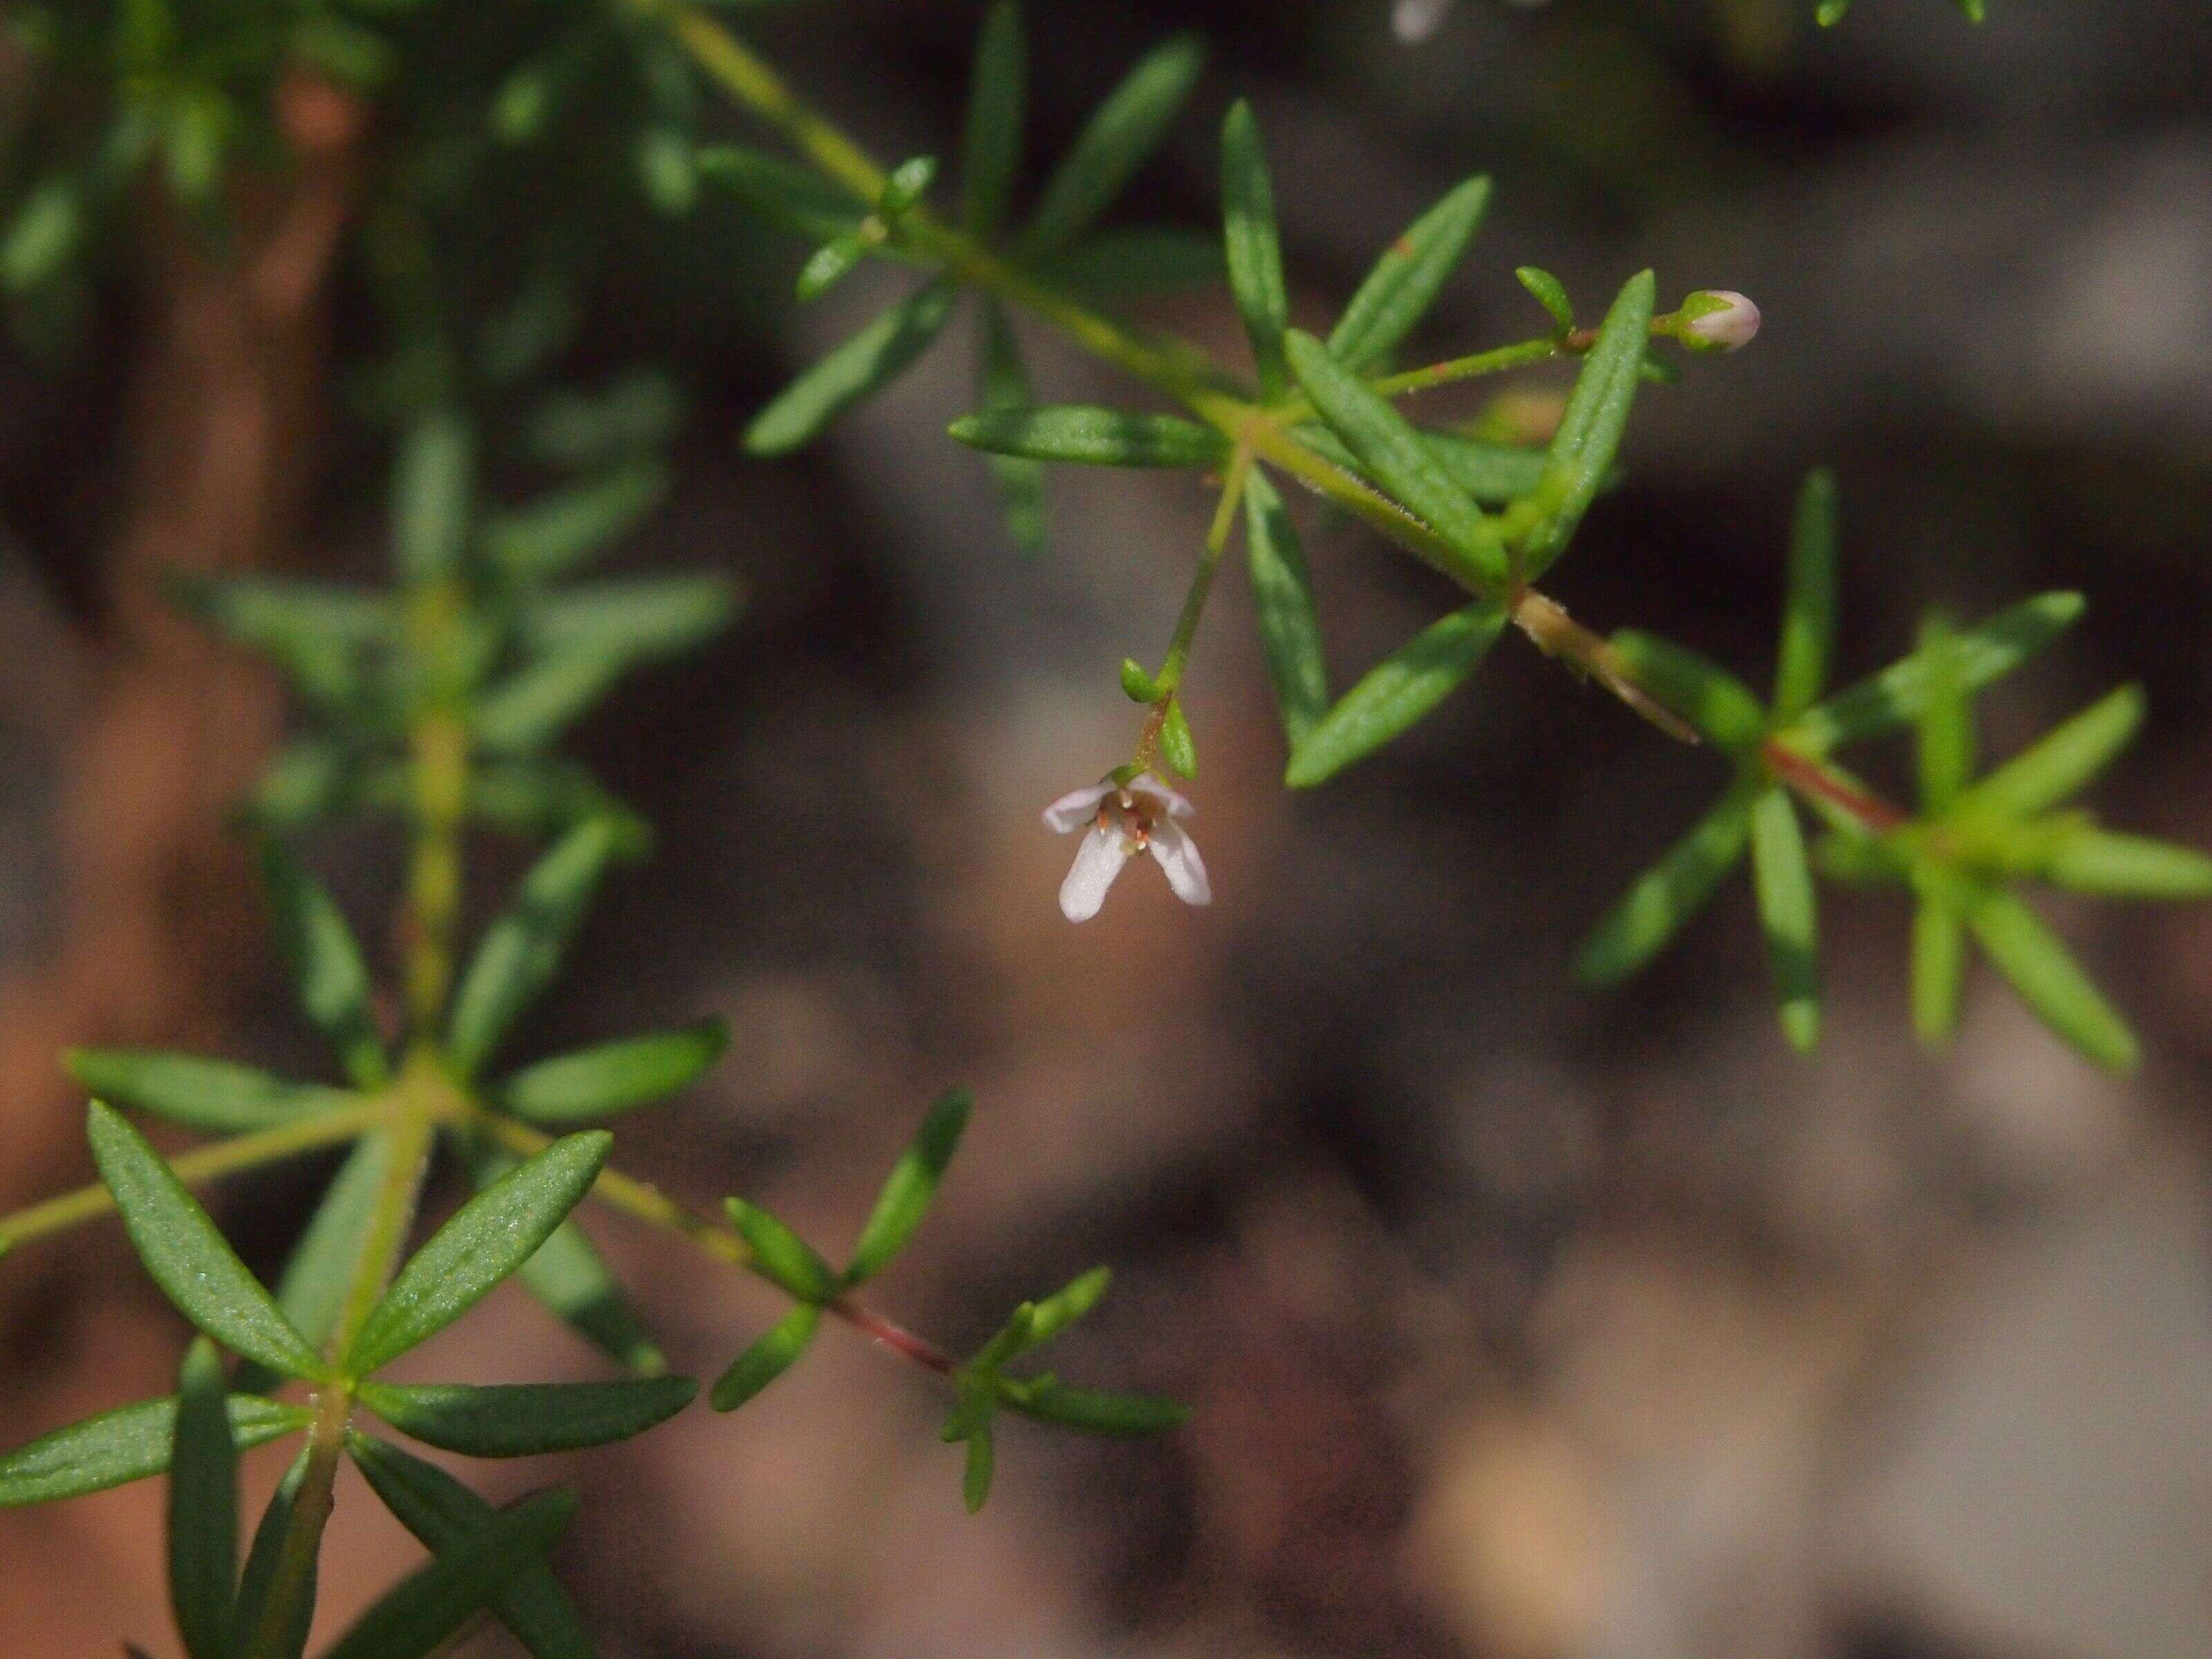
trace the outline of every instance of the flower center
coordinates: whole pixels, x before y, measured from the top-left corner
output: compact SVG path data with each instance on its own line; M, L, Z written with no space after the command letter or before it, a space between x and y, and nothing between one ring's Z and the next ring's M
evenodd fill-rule
M1132 853L1146 850L1157 820L1150 804L1124 787L1102 803L1095 823L1101 830L1116 830L1123 836Z

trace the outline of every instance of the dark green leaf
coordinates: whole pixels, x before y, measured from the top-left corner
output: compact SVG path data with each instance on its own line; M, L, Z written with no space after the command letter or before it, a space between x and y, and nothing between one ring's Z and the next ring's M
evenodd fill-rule
M191 1659L230 1659L231 1626L239 1566L236 1460L222 1358L211 1341L200 1337L188 1349L180 1373L167 1507L168 1577L172 1604L179 1633Z
M640 1435L683 1409L698 1391L696 1381L688 1377L665 1376L584 1383L471 1386L459 1384L402 1385L364 1382L358 1393L362 1404L392 1425L429 1445L476 1457L506 1457L538 1455L608 1443Z
M88 1109L87 1133L102 1179L110 1189L135 1247L149 1273L173 1303L199 1328L236 1352L291 1376L313 1379L328 1375L325 1368L264 1288L243 1265L207 1214L140 1133L118 1113L95 1100Z
M1216 467L1227 458L1227 441L1215 430L1173 416L1132 412L1086 405L1060 405L1038 408L995 410L966 416L952 422L949 434L957 441L989 453L1049 461L1121 467Z
M1925 695L1917 721L1917 746L1920 793L1923 806L1933 815L1946 812L1963 788L1974 767L1976 740L1970 697L1955 635L1940 618L1931 617L1923 623L1917 654L1924 665Z
M496 1087L492 1095L499 1108L533 1123L557 1127L613 1115L664 1098L689 1085L719 1058L728 1041L727 1025L719 1019L708 1019L678 1029L612 1042L538 1063L518 1073Z
M418 1540L436 1554L448 1553L499 1512L446 1472L374 1436L349 1433L348 1450L377 1495ZM594 1659L594 1648L567 1595L544 1561L525 1561L497 1586L488 1604L536 1659Z
M1261 398L1271 404L1283 397L1288 384L1282 344L1289 318L1288 300L1268 172L1256 120L1248 103L1240 100L1230 111L1224 125L1222 143L1224 243L1230 284L1253 350Z
M603 819L581 823L547 853L526 877L513 902L489 927L454 996L448 1034L448 1056L458 1073L471 1077L491 1056L515 1020L548 984L617 848L616 830Z
M352 1103L355 1097L340 1090L293 1082L251 1067L170 1051L123 1048L88 1048L70 1050L64 1061L70 1074L86 1091L117 1105L146 1111L207 1133L227 1134L266 1128L282 1121Z
M971 236L988 236L1002 221L1018 169L1021 149L1027 89L1026 42L1021 9L1016 0L1000 0L988 15L979 37L969 95L963 157L963 226Z
M843 1281L855 1286L874 1277L902 1249L925 1216L962 1136L973 1108L973 1097L965 1089L945 1091L931 1107L915 1136L887 1178L849 1261Z
M668 443L680 422L684 406L679 391L664 374L640 371L623 377L600 393L566 386L541 400L525 429L525 447L532 458L551 466L586 466L637 459Z
M326 891L276 841L262 845L263 873L278 942L294 975L306 1013L331 1042L348 1077L363 1091L381 1088L389 1079L388 1060L372 1009L369 975L352 932Z
M939 280L924 286L844 342L795 379L753 420L744 438L747 452L760 457L782 456L805 445L846 410L886 388L928 348L942 330L960 290L951 280Z
M623 463L598 477L494 516L483 532L489 556L516 582L542 583L574 569L608 549L633 531L665 498L670 476L666 464L656 459Z
M1833 642L1838 601L1838 569L1835 481L1832 474L1822 468L1809 473L1799 495L1793 525L1773 708L1778 721L1793 722L1811 708L1825 687Z
M2051 1029L2094 1061L2114 1072L2131 1071L2140 1057L2135 1036L2086 976L2063 945L2024 903L2008 892L1992 889L1979 894L1966 912L1966 923L1978 945L2027 1003Z
M825 242L857 232L868 212L867 204L808 168L797 166L750 146L731 143L702 148L693 153L692 166L701 181L730 191L749 210L769 222L812 242Z
M1576 325L1571 300L1564 286L1555 276L1541 268L1524 266L1516 268L1516 277L1552 319L1559 333L1563 335L1571 332Z
M1194 86L1204 64L1205 52L1194 38L1178 35L1150 52L1101 104L1048 180L1036 211L1021 240L1022 249L1030 256L1048 253L1070 244L1111 202L1156 147Z
M1054 284L1092 300L1106 300L1212 284L1226 277L1220 240L1173 228L1133 227L1103 231L1037 264L1038 273Z
M2052 844L2041 872L2044 878L2058 886L2080 892L2142 899L2186 900L2212 896L2212 860L2197 850L2084 825L2067 830Z
M1986 775L1956 799L1958 813L1988 813L2008 817L2027 817L2045 811L2075 795L2118 756L2138 731L2146 709L2140 686L2122 686L2059 726L2016 757Z
M1794 743L1810 752L1821 755L1838 744L1865 738L1914 721L1924 708L1927 692L1926 663L1918 653L1844 690L1807 713L1792 728ZM2012 672L2046 646L2080 617L2085 603L2077 592L2055 592L2033 597L1955 636L1960 676L1967 691L1978 691Z
M476 1526L377 1602L326 1653L324 1659L420 1659L435 1650L480 1608L497 1604L503 1587L542 1565L544 1556L574 1518L577 1502L572 1493L556 1490L536 1494Z
M1050 1382L1045 1387L1007 1393L1005 1402L1026 1416L1093 1434L1137 1437L1167 1432L1181 1426L1189 1418L1189 1407L1171 1401L1071 1388Z
M395 566L403 581L422 584L450 576L458 572L468 544L474 470L474 441L466 417L449 408L420 416L402 436L395 467L392 514Z
M1648 345L1656 280L1648 270L1628 281L1609 310L1588 354L1551 446L1542 500L1552 508L1523 544L1527 573L1531 580L1540 577L1564 554L1582 520L1611 473L1637 391Z
M750 1251L753 1268L802 1302L826 1303L838 1295L838 1278L817 1253L775 1217L741 1199L734 1197L725 1200L726 1212Z
M1287 742L1294 751L1325 716L1328 707L1328 675L1308 568L1296 527L1279 493L1265 475L1255 470L1247 477L1244 502L1247 550L1261 639Z
M1620 982L1644 967L1705 902L1744 854L1757 783L1739 783L1716 807L1636 882L1601 921L1578 957L1577 974L1587 983L1604 988Z
M313 1454L312 1448L303 1448L286 1473L257 1526L243 1571L234 1626L242 1644L256 1657L270 1650L261 1635L266 1604L276 1583L300 1492L304 1486ZM274 1632L276 1659L298 1659L304 1650L313 1618L319 1562L319 1549L310 1561L302 1594L290 1604L289 1615ZM319 1542L321 1525L315 1528Z
M1815 893L1796 809L1787 790L1776 786L1761 794L1753 808L1750 824L1754 885L1782 1027L1790 1042L1802 1051L1809 1051L1818 1040L1820 1019Z
M1459 263L1480 222L1490 196L1491 180L1480 175L1462 182L1420 217L1386 251L1352 297L1328 338L1328 350L1351 371L1371 371L1399 345L1419 322Z
M171 1466L178 1405L174 1396L134 1403L57 1430L0 1457L0 1507L15 1507L54 1501L106 1489L161 1473ZM230 1428L236 1449L246 1449L310 1426L315 1416L312 1407L280 1403L252 1395L233 1395L228 1402Z
M1030 408L1034 401L1030 377L1006 308L994 299L981 305L976 403L983 411L993 413ZM1021 554L1034 558L1043 554L1048 530L1048 507L1044 474L1040 462L1020 456L991 455L987 458L1012 539Z
M812 1303L802 1303L738 1356L714 1384L710 1397L714 1410L726 1413L742 1407L783 1374L804 1352L818 1326L822 1310Z
M1468 439L1451 433L1422 430L1419 435L1431 457L1458 487L1480 504L1506 504L1534 493L1542 484L1548 461L1545 452ZM1295 434L1304 446L1353 476L1366 477L1364 468L1352 451L1327 428L1309 424L1297 428Z
M368 1243L377 1205L390 1167L392 1149L389 1133L376 1132L363 1136L342 1164L288 1262L277 1288L277 1304L312 1348L323 1352L343 1311ZM240 1373L239 1387L258 1389L273 1385L274 1374L251 1365Z
M453 1321L523 1265L589 1189L609 1153L612 1138L601 1131L564 1137L471 1199L406 1263L364 1322L343 1362L349 1376L367 1376Z
M1369 672L1292 750L1285 781L1291 787L1312 787L1400 735L1424 716L1472 674L1500 635L1507 618L1503 606L1479 599L1434 623L1401 650Z
M616 858L631 860L644 856L653 846L653 827L633 809L604 788L586 769L574 763L552 759L487 761L472 767L467 808L472 820L491 825L524 842L558 839L589 819L606 822L613 836Z
M1612 645L1631 680L1720 748L1738 755L1758 746L1765 733L1766 714L1756 697L1736 678L1697 653L1656 636L1633 630L1623 630L1612 637Z
M1479 574L1502 588L1510 578L1506 555L1498 526L1480 509L1436 459L1416 430L1310 336L1294 330L1285 338L1291 369L1319 414L1356 456L1363 471L1466 558Z
M803 265L794 285L795 296L803 302L816 299L858 268L864 258L869 245L857 234L828 243L815 250Z

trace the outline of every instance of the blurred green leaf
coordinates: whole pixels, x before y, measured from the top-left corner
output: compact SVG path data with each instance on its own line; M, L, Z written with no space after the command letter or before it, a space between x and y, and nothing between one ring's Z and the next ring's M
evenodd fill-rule
M564 1137L471 1199L407 1261L362 1325L343 1363L349 1376L367 1376L453 1322L524 1264L591 1188L611 1149L611 1137L600 1131Z
M821 1256L776 1217L742 1199L732 1197L725 1200L726 1211L751 1253L753 1267L800 1302L827 1303L839 1293L838 1278Z
M1019 164L1027 93L1026 40L1021 7L1015 0L1000 0L987 15L978 40L968 106L963 155L962 225L971 236L988 237L1003 220Z
M243 1570L234 1627L248 1650L257 1656L268 1650L258 1641L269 1596L275 1583L299 1497L308 1472L313 1448L303 1447L283 1476L256 1528ZM290 1616L277 1630L279 1659L298 1659L304 1650L313 1618L319 1565L319 1550L309 1563L303 1594L291 1604Z
M2075 796L2114 759L2138 732L2146 710L2141 687L2130 684L2118 689L2060 725L2016 757L1986 775L1958 796L1954 806L1960 816L1986 813L2008 817L2027 817L2045 811Z
M2069 828L2050 846L2041 873L2052 884L2074 891L2121 897L2172 901L2212 897L2212 860L2197 850L2136 836L2109 832L2085 824Z
M1031 1351L1049 1342L1091 1312L1110 1285L1111 1270L1103 1266L1085 1272L1059 1291L1033 1304L1023 1350Z
M262 842L262 871L278 944L293 972L306 1013L331 1042L348 1078L364 1091L382 1088L389 1080L388 1060L373 1011L369 975L353 933L328 894L277 841Z
M692 157L695 173L705 184L730 191L751 213L786 230L815 243L827 242L857 233L869 210L867 204L814 172L744 144L726 143L699 149Z
M1039 460L1133 468L1177 467L1209 468L1221 465L1228 453L1227 442L1218 431L1173 416L1133 412L1086 405L1060 405L1038 408L990 410L963 416L951 424L950 434L955 440L987 452Z
M1975 735L1969 692L1955 635L1941 618L1930 617L1923 623L1917 654L1923 665L1925 693L1917 723L1917 748L1920 794L1924 806L1931 815L1947 812L1971 775L1975 762Z
M173 1396L123 1407L52 1431L0 1458L0 1507L15 1507L54 1501L112 1487L164 1472L172 1462L178 1402ZM315 1415L312 1407L280 1403L255 1395L231 1395L228 1407L234 1443L240 1451L310 1426Z
M768 1332L744 1350L714 1383L710 1401L715 1411L726 1413L740 1408L779 1377L804 1353L818 1326L822 1310L812 1303L801 1303Z
M392 1147L389 1133L375 1131L357 1141L328 1187L287 1264L277 1287L277 1304L311 1347L321 1353L337 1328L369 1242L375 1211L390 1167ZM275 1375L258 1366L242 1368L238 1386L258 1389L274 1385Z
M658 125L647 127L635 139L633 158L641 190L654 209L669 217L680 217L689 214L696 204L700 182L696 163L696 149L688 132L672 125Z
M392 513L395 565L403 581L421 585L457 574L468 546L474 479L474 438L465 415L447 408L419 417L402 435L395 466Z
M115 1105L149 1112L206 1133L229 1134L261 1129L306 1115L352 1103L356 1097L337 1089L294 1082L249 1066L174 1052L131 1048L84 1048L68 1051L64 1062L70 1076L88 1093Z
M1287 743L1294 751L1325 716L1329 702L1328 674L1308 568L1296 528L1279 493L1263 473L1255 469L1247 476L1244 501L1247 552L1263 647Z
M1796 808L1787 790L1776 786L1763 792L1753 807L1750 828L1754 885L1782 1027L1788 1040L1800 1051L1809 1051L1817 1042L1820 1023L1816 898Z
M1523 266L1516 269L1515 276L1551 318L1558 332L1563 335L1571 332L1576 325L1571 300L1564 286L1554 275L1539 267Z
M781 456L803 447L846 410L884 389L921 356L940 333L960 290L955 283L942 278L927 285L875 319L797 377L753 420L744 438L746 451L757 457Z
M659 1100L688 1086L712 1065L727 1046L728 1027L720 1019L705 1019L681 1028L611 1042L535 1064L517 1073L491 1090L492 1101L499 1109L540 1126L560 1127L610 1116Z
M1910 985L1913 1023L1916 1033L1925 1044L1940 1045L1950 1040L1958 1023L1966 963L1964 923L1960 905L1936 884L1923 882L1913 920Z
M550 746L573 724L604 700L617 683L635 665L635 659L623 653L580 647L538 658L512 673L479 695L471 713L470 729L477 750L497 757L534 754Z
M978 409L990 415L1030 408L1034 401L1029 374L1006 308L995 300L988 300L981 305L976 398ZM1034 558L1043 554L1048 530L1048 505L1044 475L1041 463L1022 456L989 455L987 462L997 489L1010 536L1023 556Z
M886 1179L842 1276L846 1285L855 1286L876 1276L904 1247L925 1216L962 1136L974 1106L969 1091L955 1088L944 1092L930 1108L915 1137Z
M939 164L933 156L923 155L910 158L895 167L887 179L878 204L879 213L887 219L894 220L912 210L925 196L936 174Z
M1826 684L1835 633L1838 586L1835 479L1825 468L1808 473L1799 495L1794 520L1772 711L1778 722L1795 722L1813 706Z
M1533 494L1541 486L1547 465L1546 452L1468 439L1450 433L1421 430L1418 435L1433 460L1458 487L1479 503L1502 505ZM1346 444L1326 427L1311 424L1297 427L1294 434L1301 444L1349 474L1366 477L1365 466Z
M1543 497L1552 509L1523 544L1528 579L1540 578L1566 550L1583 518L1612 471L1633 402L1648 345L1656 280L1648 270L1630 279L1612 306L1584 362L1550 447Z
M1045 1387L1006 1393L1004 1400L1012 1408L1032 1418L1091 1434L1135 1437L1169 1432L1188 1421L1190 1408L1175 1401L1138 1395L1115 1394L1064 1386L1049 1381Z
M477 1610L497 1604L501 1590L519 1574L537 1567L574 1518L578 1503L572 1493L556 1490L536 1494L477 1524L374 1604L325 1654L325 1659L420 1659L440 1648Z
M1642 969L1702 906L1745 853L1753 805L1762 787L1755 778L1740 781L1716 807L1639 878L1598 924L1577 959L1577 975L1587 983L1601 988L1616 984Z
M1693 651L1659 637L1632 629L1618 632L1610 641L1628 676L1643 690L1721 749L1739 756L1755 749L1764 738L1767 714L1759 701L1740 680Z
M234 642L256 652L280 667L312 701L342 709L358 706L366 693L363 653L392 637L394 616L392 604L382 595L325 583L256 578L217 580L178 575L165 584L173 601Z
M794 284L795 297L803 302L815 300L859 267L865 258L869 246L860 234L837 239L816 249L804 264Z
M571 386L555 391L540 402L525 428L525 450L532 459L550 465L583 467L636 459L665 444L673 435L684 414L682 396L665 375L640 371L623 377L596 394Z
M1478 599L1435 623L1370 671L1340 699L1292 750L1284 781L1293 788L1313 787L1406 732L1472 674L1499 636L1507 619L1502 605Z
M1222 133L1224 244L1231 287L1252 348L1262 399L1272 404L1284 397L1289 380L1282 348L1289 317L1288 299L1268 171L1256 120L1248 102L1238 100L1229 112Z
M2131 1071L2140 1057L2135 1036L2085 975L2063 945L2020 899L1998 889L1978 893L1965 918L1973 938L2030 1007L2052 1030L2097 1064L2114 1072Z
M511 904L489 926L453 998L447 1038L448 1057L458 1074L471 1077L494 1053L520 1014L537 998L556 971L561 955L579 924L617 848L616 830L605 820L590 820L576 827L551 848L526 875Z
M686 574L611 580L574 586L536 598L522 607L518 618L518 638L525 649L552 654L595 651L629 662L672 656L691 650L728 625L737 609L733 584L717 574Z
M1221 240L1179 228L1161 227L1131 227L1103 230L1065 250L1037 262L1034 269L1047 280L1095 301L1213 284L1225 279L1226 269Z
M179 1374L167 1518L169 1589L177 1626L191 1659L231 1659L231 1626L239 1566L236 1460L222 1360L211 1341L202 1336L190 1345Z
M671 477L667 464L656 459L621 463L584 482L540 498L522 507L505 510L491 516L483 532L488 555L514 581L533 584L546 581L574 569L629 535L665 497Z
M987 1502L994 1472L995 1463L993 1426L988 1418L977 1423L964 1437L966 1448L963 1481L963 1503L969 1514L978 1513Z
M59 275L76 256L88 220L82 185L74 179L54 177L34 187L0 236L0 290L19 295L46 286Z
M1108 96L1090 119L1047 183L1036 210L1020 240L1023 253L1032 257L1065 247L1097 217L1155 149L1194 88L1205 64L1205 50L1194 37L1179 35L1152 51Z
M498 1513L492 1506L444 1471L377 1437L349 1432L348 1451L377 1495L416 1539L434 1553L447 1553ZM566 1593L544 1562L525 1560L498 1585L488 1605L536 1659L594 1659L594 1648Z
M95 1100L88 1108L87 1133L101 1178L113 1195L129 1235L151 1278L194 1325L234 1352L290 1376L319 1380L329 1372L263 1287L244 1266L204 1211L141 1133L117 1112Z
M1386 251L1352 296L1329 337L1327 349L1348 369L1357 374L1373 370L1406 338L1426 312L1460 261L1481 221L1491 194L1491 180L1479 175L1462 182L1415 222Z
M441 1449L476 1457L513 1457L574 1449L630 1438L662 1422L687 1406L698 1389L695 1379L662 1375L596 1382L471 1386L461 1384L398 1385L367 1382L360 1385L359 1399L368 1410L410 1437Z

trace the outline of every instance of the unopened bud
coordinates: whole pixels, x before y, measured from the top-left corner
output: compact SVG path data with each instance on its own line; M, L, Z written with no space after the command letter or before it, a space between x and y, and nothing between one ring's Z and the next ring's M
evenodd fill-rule
M1762 317L1756 304L1742 294L1726 290L1701 290L1689 295L1680 309L1677 337L1685 346L1695 350L1731 352L1750 343L1759 332Z

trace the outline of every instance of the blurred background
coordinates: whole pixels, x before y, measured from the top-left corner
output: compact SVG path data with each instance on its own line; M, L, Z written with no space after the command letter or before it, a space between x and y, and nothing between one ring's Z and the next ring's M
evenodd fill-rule
M971 398L964 334L799 459L747 461L735 434L782 380L899 289L873 270L794 317L785 296L801 249L709 197L680 216L637 204L591 122L507 165L430 239L456 270L580 271L557 373L592 387L650 370L683 397L673 494L617 563L731 572L749 596L740 623L708 653L637 679L579 732L576 750L661 830L654 861L618 877L521 1053L710 1013L732 1023L732 1051L701 1087L628 1129L619 1158L700 1205L742 1190L830 1247L849 1237L926 1100L960 1080L981 1107L929 1229L881 1292L896 1315L964 1351L1017 1300L1107 1261L1115 1291L1054 1358L1060 1376L1192 1401L1187 1431L1136 1446L1009 1428L991 1506L967 1520L924 1382L842 1331L738 1416L695 1410L622 1451L478 1470L489 1492L572 1479L586 1498L562 1564L609 1656L1481 1656L1486 1659L2191 1659L2212 1651L2212 1310L2204 1084L2212 1057L2212 914L2070 906L2059 919L2147 1042L2135 1079L2096 1073L1980 975L1954 1052L1928 1055L1909 1037L1901 909L1885 897L1828 903L1829 1032L1808 1061L1775 1031L1747 892L1730 890L1641 981L1601 998L1573 985L1572 951L1611 897L1705 805L1722 775L1515 646L1411 737L1317 793L1292 798L1241 574L1218 591L1186 692L1205 767L1192 792L1218 902L1187 911L1142 868L1079 930L1054 904L1068 852L1036 810L1122 758L1134 725L1115 668L1164 645L1210 504L1185 477L1056 473L1048 556L1015 556L979 464L940 435ZM2174 0L1996 0L1980 30L1933 0L1861 0L1844 28L1815 32L1810 0L1562 0L1536 10L1463 0L1425 46L1395 40L1383 0L1045 0L1033 7L1032 154L1055 155L1120 70L1172 28L1197 27L1217 53L1202 93L1125 208L1133 220L1207 224L1218 112L1249 94L1268 137L1298 319L1323 325L1382 244L1458 178L1497 174L1492 216L1421 341L1445 356L1540 331L1512 266L1548 266L1594 314L1630 271L1749 292L1765 311L1757 345L1644 398L1627 464L1551 587L1594 627L1652 627L1765 677L1790 497L1808 465L1834 465L1844 503L1846 674L1901 653L1924 605L1970 617L2036 589L2084 589L2087 621L1984 705L1995 753L2125 678L2148 684L2153 722L2096 799L2118 825L2211 843L2212 13ZM214 260L139 222L0 360L0 1190L9 1207L90 1174L57 1051L82 1040L175 1042L317 1073L222 820L285 719L266 675L155 614L150 572L246 562L374 580L382 562L392 251L375 178L460 105L434 85L382 108L291 94L296 160L246 250ZM109 1228L21 1249L0 1273L7 1442L169 1385L181 1331ZM156 1483L0 1519L0 1651L167 1653ZM759 23L753 37L882 155L951 151L981 8L961 0L828 0ZM1301 506L1339 688L1449 604L1426 572ZM777 1297L609 1218L594 1224L684 1370L712 1375L778 1310ZM419 1377L581 1378L602 1363L507 1290L409 1363ZM324 1576L332 1630L416 1558L359 1484L343 1487ZM289 1167L225 1189L223 1217L262 1264L279 1260L324 1172ZM387 911L398 849L375 829L319 834L308 848L366 930ZM1133 402L1097 368L1026 333L1044 398ZM1241 361L1226 301L1196 289L1140 313ZM486 6L452 58L486 57L544 8ZM481 914L525 856L487 842L471 872Z

